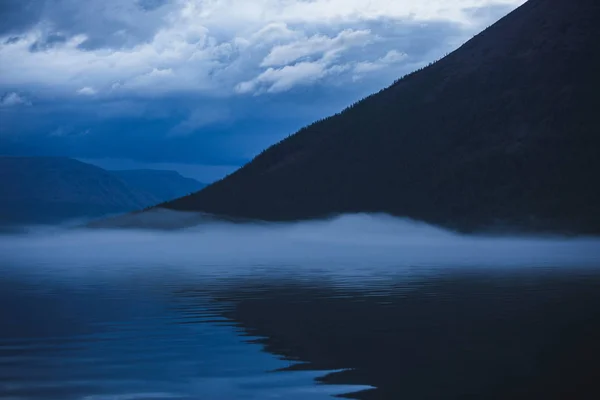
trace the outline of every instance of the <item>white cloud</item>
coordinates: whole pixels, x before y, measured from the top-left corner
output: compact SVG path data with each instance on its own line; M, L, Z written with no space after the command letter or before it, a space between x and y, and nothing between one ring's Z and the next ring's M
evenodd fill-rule
M348 29L342 31L334 37L330 37L323 35L317 35L299 38L290 43L273 47L261 63L260 67L269 67L252 79L238 84L235 89L239 93L276 93L286 91L297 85L305 85L313 83L331 74L343 72L347 67L343 65L333 65L337 57L345 51L356 46L365 46L375 39L369 30L352 30ZM316 58L316 60L302 60L307 57Z
M165 86L169 87L172 83L173 79L177 79L171 68L162 69L154 68L149 72L136 76L130 79L123 84L116 83L110 87L114 90L119 89L119 90L130 89L142 89L150 87L156 88L161 86Z
M356 63L354 67L354 72L357 74L362 74L374 72L380 70L389 66L400 62L407 58L407 54L399 52L395 50L390 50L386 55L379 59L374 61L364 61Z
M223 29L232 30L261 28L267 23L310 24L340 25L368 21L376 21L382 19L410 19L416 21L424 21L441 20L469 24L468 10L493 5L509 5L514 6L522 4L526 0L431 0L425 1L403 0L310 0L249 0L178 0L183 4L188 16L197 16L201 20L208 21L208 25L217 24Z
M263 60L260 67L271 67L287 65L305 57L316 55L320 58L333 58L337 54L355 46L364 46L375 40L369 30L356 30L346 29L333 38L323 35L316 35L306 38L299 39L287 44L275 46Z
M355 74L365 74L379 70L398 62L391 59L374 59L361 50L367 46L384 46L383 51L389 51L396 47L391 39L386 41L384 25L394 26L437 21L455 22L465 40L490 21L475 21L470 10L493 5L517 6L525 0L434 0L417 2L412 0L252 0L173 0L168 6L141 13L134 11L135 2L127 0L121 8L118 0L111 0L105 8L99 0L90 0L94 5L90 10L103 10L95 15L110 22L107 43L122 43L120 47L89 47L89 43L101 36L103 24L90 20L88 32L85 25L77 25L82 33L40 51L31 52L30 47L47 37L49 24L40 23L16 41L0 40L0 87L50 88L67 96L76 93L82 95L135 93L146 95L185 92L219 95L235 93L280 92L300 84L313 83L353 65ZM87 2L69 1L69 10L87 7Z
M237 90L240 93L246 93L253 92L261 88L267 92L274 93L288 90L298 84L309 84L325 76L327 72L326 64L319 62L302 62L297 64L283 67L279 69L269 68L251 81L244 82L238 85Z
M0 107L10 107L22 105L28 106L32 103L24 97L19 94L15 92L11 92L6 94L0 98Z
M77 92L78 94L88 96L92 96L96 94L97 94L97 92L94 88L87 86L77 90Z
M289 28L285 22L276 22L268 24L251 35L249 39L237 38L241 40L258 45L267 45L283 41L292 40L300 37L302 33Z

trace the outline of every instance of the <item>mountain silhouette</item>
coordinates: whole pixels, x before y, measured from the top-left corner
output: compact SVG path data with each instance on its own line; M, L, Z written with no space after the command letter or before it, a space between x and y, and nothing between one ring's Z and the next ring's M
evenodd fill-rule
M265 220L293 220L356 212L381 212L413 218L463 231L475 231L494 228L590 233L600 233L600 191L595 187L599 169L600 125L598 114L600 83L600 2L593 0L530 0L438 62L404 77L385 89L353 105L342 112L306 127L266 150L238 171L199 192L162 205L173 210L194 211Z
M108 171L121 179L131 187L145 192L150 194L161 201L168 201L200 190L207 185L201 183L194 179L184 177L175 171L167 170L139 169L137 170L122 170Z
M98 167L69 158L59 157L0 157L0 184L2 188L0 195L0 225L8 225L28 223L54 223L76 218L88 218L132 211L159 203L160 199L148 193L130 187L115 175Z

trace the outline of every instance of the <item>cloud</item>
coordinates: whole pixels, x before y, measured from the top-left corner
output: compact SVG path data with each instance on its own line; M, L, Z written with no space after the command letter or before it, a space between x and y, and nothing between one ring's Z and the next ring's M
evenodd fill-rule
M348 68L344 65L331 66L342 53L354 47L366 46L377 39L369 30L359 30L345 29L333 37L318 34L308 37L299 38L288 44L274 46L259 65L268 68L253 79L239 83L235 88L238 93L277 93L289 90L295 86L311 84L323 78L328 75L340 73Z
M305 57L318 55L321 58L333 58L336 54L346 50L354 46L363 46L368 44L374 40L369 30L359 30L345 29L336 36L332 38L322 35L315 35L308 38L301 39L288 44L275 46L263 60L260 67L270 67L287 65Z
M269 23L252 34L249 39L238 37L237 41L243 43L257 45L255 46L278 44L284 41L290 41L298 38L302 36L302 31L292 29L284 22L272 22L274 23Z
M374 72L382 69L394 64L396 64L406 59L409 56L405 53L402 53L395 50L390 50L386 55L374 61L364 61L356 63L354 67L354 72L357 74L361 74Z
M39 0L2 0L0 3L0 21L3 21L0 25L0 35L22 32L38 22L41 18L43 8L41 5Z
M28 30L34 28L39 29L42 33L42 42L44 36L58 32L68 37L78 35L83 35L87 38L81 45L81 50L130 47L142 42L150 41L157 31L161 29L164 17L174 8L178 7L178 1L141 0L87 0L83 3L79 0L1 0L0 11L4 28L0 28L0 36L4 31L10 33L24 33Z
M229 120L232 116L226 108L205 107L192 111L189 116L189 117L178 124L169 131L169 135L173 136L188 135L201 128L213 125L217 123Z
M67 37L59 33L53 33L46 36L42 37L29 46L29 52L45 51L54 47L62 44L67 41Z
M513 8L524 0L465 0L453 2L434 0L426 2L377 0L366 1L358 0L258 0L250 2L243 0L87 0L84 5L80 0L60 0L18 1L12 0L0 6L0 16L11 16L4 31L0 31L0 87L10 85L51 88L58 93L73 93L86 87L120 96L127 94L154 96L158 94L189 92L217 95L243 93L253 80L312 69L310 76L320 76L331 65L309 64L321 58L338 58L343 52L349 60L343 60L343 64L373 62L373 58L364 58L365 48L393 45L393 31L399 26L410 26L418 30L422 24L454 24L461 38L466 39L494 18L484 13L473 13L474 9L502 5ZM358 70L365 74L387 64L380 63L373 66L364 63ZM273 93L291 84L283 83L265 91ZM439 37L434 41L440 46L448 43L447 38ZM410 53L402 48L396 48L400 52Z
M97 94L97 92L94 88L87 86L77 90L77 92L78 94L88 96L92 96L96 94Z
M11 92L6 94L0 98L0 107L10 107L22 105L26 106L30 106L31 102L24 97L19 94L15 92Z
M289 65L278 69L270 68L263 72L252 80L240 83L236 88L238 93L248 93L255 92L256 94L265 93L277 93L286 91L298 85L307 85L319 80L330 74L340 73L346 69L342 66L328 67L328 64L322 60L315 62L301 62L293 65Z
M29 153L94 158L129 158L139 161L240 165L271 144L315 120L326 117L450 51L525 0L434 0L419 2L407 0L85 0L0 0L0 97L0 148L15 154ZM49 135L65 124L75 133L92 129L91 135Z
M77 137L86 136L91 133L91 129L76 130L71 127L61 126L50 132L50 136L53 137L65 138L68 137Z
M169 3L169 0L138 0L138 3L141 8L147 11L151 11L161 7Z

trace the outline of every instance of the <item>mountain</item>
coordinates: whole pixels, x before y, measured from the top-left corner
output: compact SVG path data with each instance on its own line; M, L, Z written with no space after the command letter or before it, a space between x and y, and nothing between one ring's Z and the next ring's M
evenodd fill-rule
M162 205L173 210L196 211L267 220L293 220L353 212L383 212L417 219L464 231L484 230L494 226L520 230L541 230L600 234L600 190L596 189L597 173L600 169L600 120L598 116L600 85L600 2L593 0L530 0L522 6L441 60L400 80L332 117L316 122L268 149L235 173L197 193Z
M118 177L130 187L150 194L161 201L166 201L178 198L200 190L207 186L193 179L184 177L175 171L159 170L143 169L141 170L131 170L109 171Z
M132 211L159 203L161 200L147 193L130 187L116 176L100 168L73 159L56 157L0 157L0 225L28 223L53 223L73 218L92 217L116 213Z

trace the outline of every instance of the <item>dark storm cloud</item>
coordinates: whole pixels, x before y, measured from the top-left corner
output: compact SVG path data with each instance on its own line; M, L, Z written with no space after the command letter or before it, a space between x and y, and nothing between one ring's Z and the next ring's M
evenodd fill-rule
M29 48L30 52L44 51L49 49L58 44L66 43L67 37L58 33L54 33L34 42Z
M15 37L28 31L34 27L38 27L41 31L43 38L39 40L39 45L32 46L32 51L39 51L52 44L57 37L66 38L82 34L87 36L87 40L80 45L81 49L88 50L107 47L112 48L129 47L150 40L161 26L165 15L170 9L170 0L5 0L1 0L0 5L0 35L11 34Z
M3 129L0 133L0 153L17 155L23 154L67 156L79 158L110 159L128 159L149 163L188 163L208 165L243 165L262 150L314 120L334 113L370 92L368 86L355 85L333 91L323 87L308 87L291 93L283 93L277 96L224 98L220 99L192 96L186 96L147 100L138 98L134 99L76 101L36 100L36 106L7 110L1 115ZM209 111L214 107L227 109L231 118L201 126L185 134L173 135L169 133L193 114L205 110Z
M263 0L271 9L249 2L210 1L211 12L200 12L200 2L190 2L187 9L174 0L0 0L0 97L10 93L10 107L0 107L0 154L58 155L92 159L127 159L145 163L190 163L206 165L241 165L263 149L311 122L332 114L455 48L481 26L485 26L509 10L505 7L484 7L466 11L476 23L464 25L450 18L426 20L380 12L379 17L359 18L350 15L340 19L326 16L331 4L342 0L287 1ZM323 5L316 13L304 15L291 6L289 13L277 14L277 10L294 5ZM388 3L377 0L378 7L413 7L408 0ZM71 40L77 35L85 35L86 41ZM231 9L231 3L248 12ZM242 83L247 90L236 90Z
M384 21L366 23L360 27L375 32L383 39L370 46L360 47L337 58L338 65L348 65L348 69L320 85L299 86L275 95L223 97L184 94L164 95L150 99L132 94L119 98L83 98L37 101L35 107L24 108L4 118L4 130L19 133L17 142L7 139L11 134L0 134L0 141L11 142L11 148L5 143L5 151L19 154L24 147L36 149L35 153L99 159L130 159L142 162L164 163L168 162L197 163L208 165L242 165L266 147L295 132L304 125L337 112L377 89L392 83L396 79L414 69L413 64L438 57L448 50L447 43L440 39L458 34L455 24L439 22L424 24L408 22L401 24ZM353 82L355 60L372 60L383 56L391 49L410 54L408 64L400 64L361 78L360 82ZM225 109L223 120L211 120L209 115L208 122L190 126L188 122L196 115L202 115ZM178 130L182 126L189 126L187 131Z
M44 1L42 0L0 0L0 35L24 32L40 20L42 13Z
M168 3L171 0L138 0L138 2L139 6L145 10L150 11L154 10Z
M21 40L21 37L17 36L12 36L10 37L4 41L4 44L8 45L17 43L18 42Z

